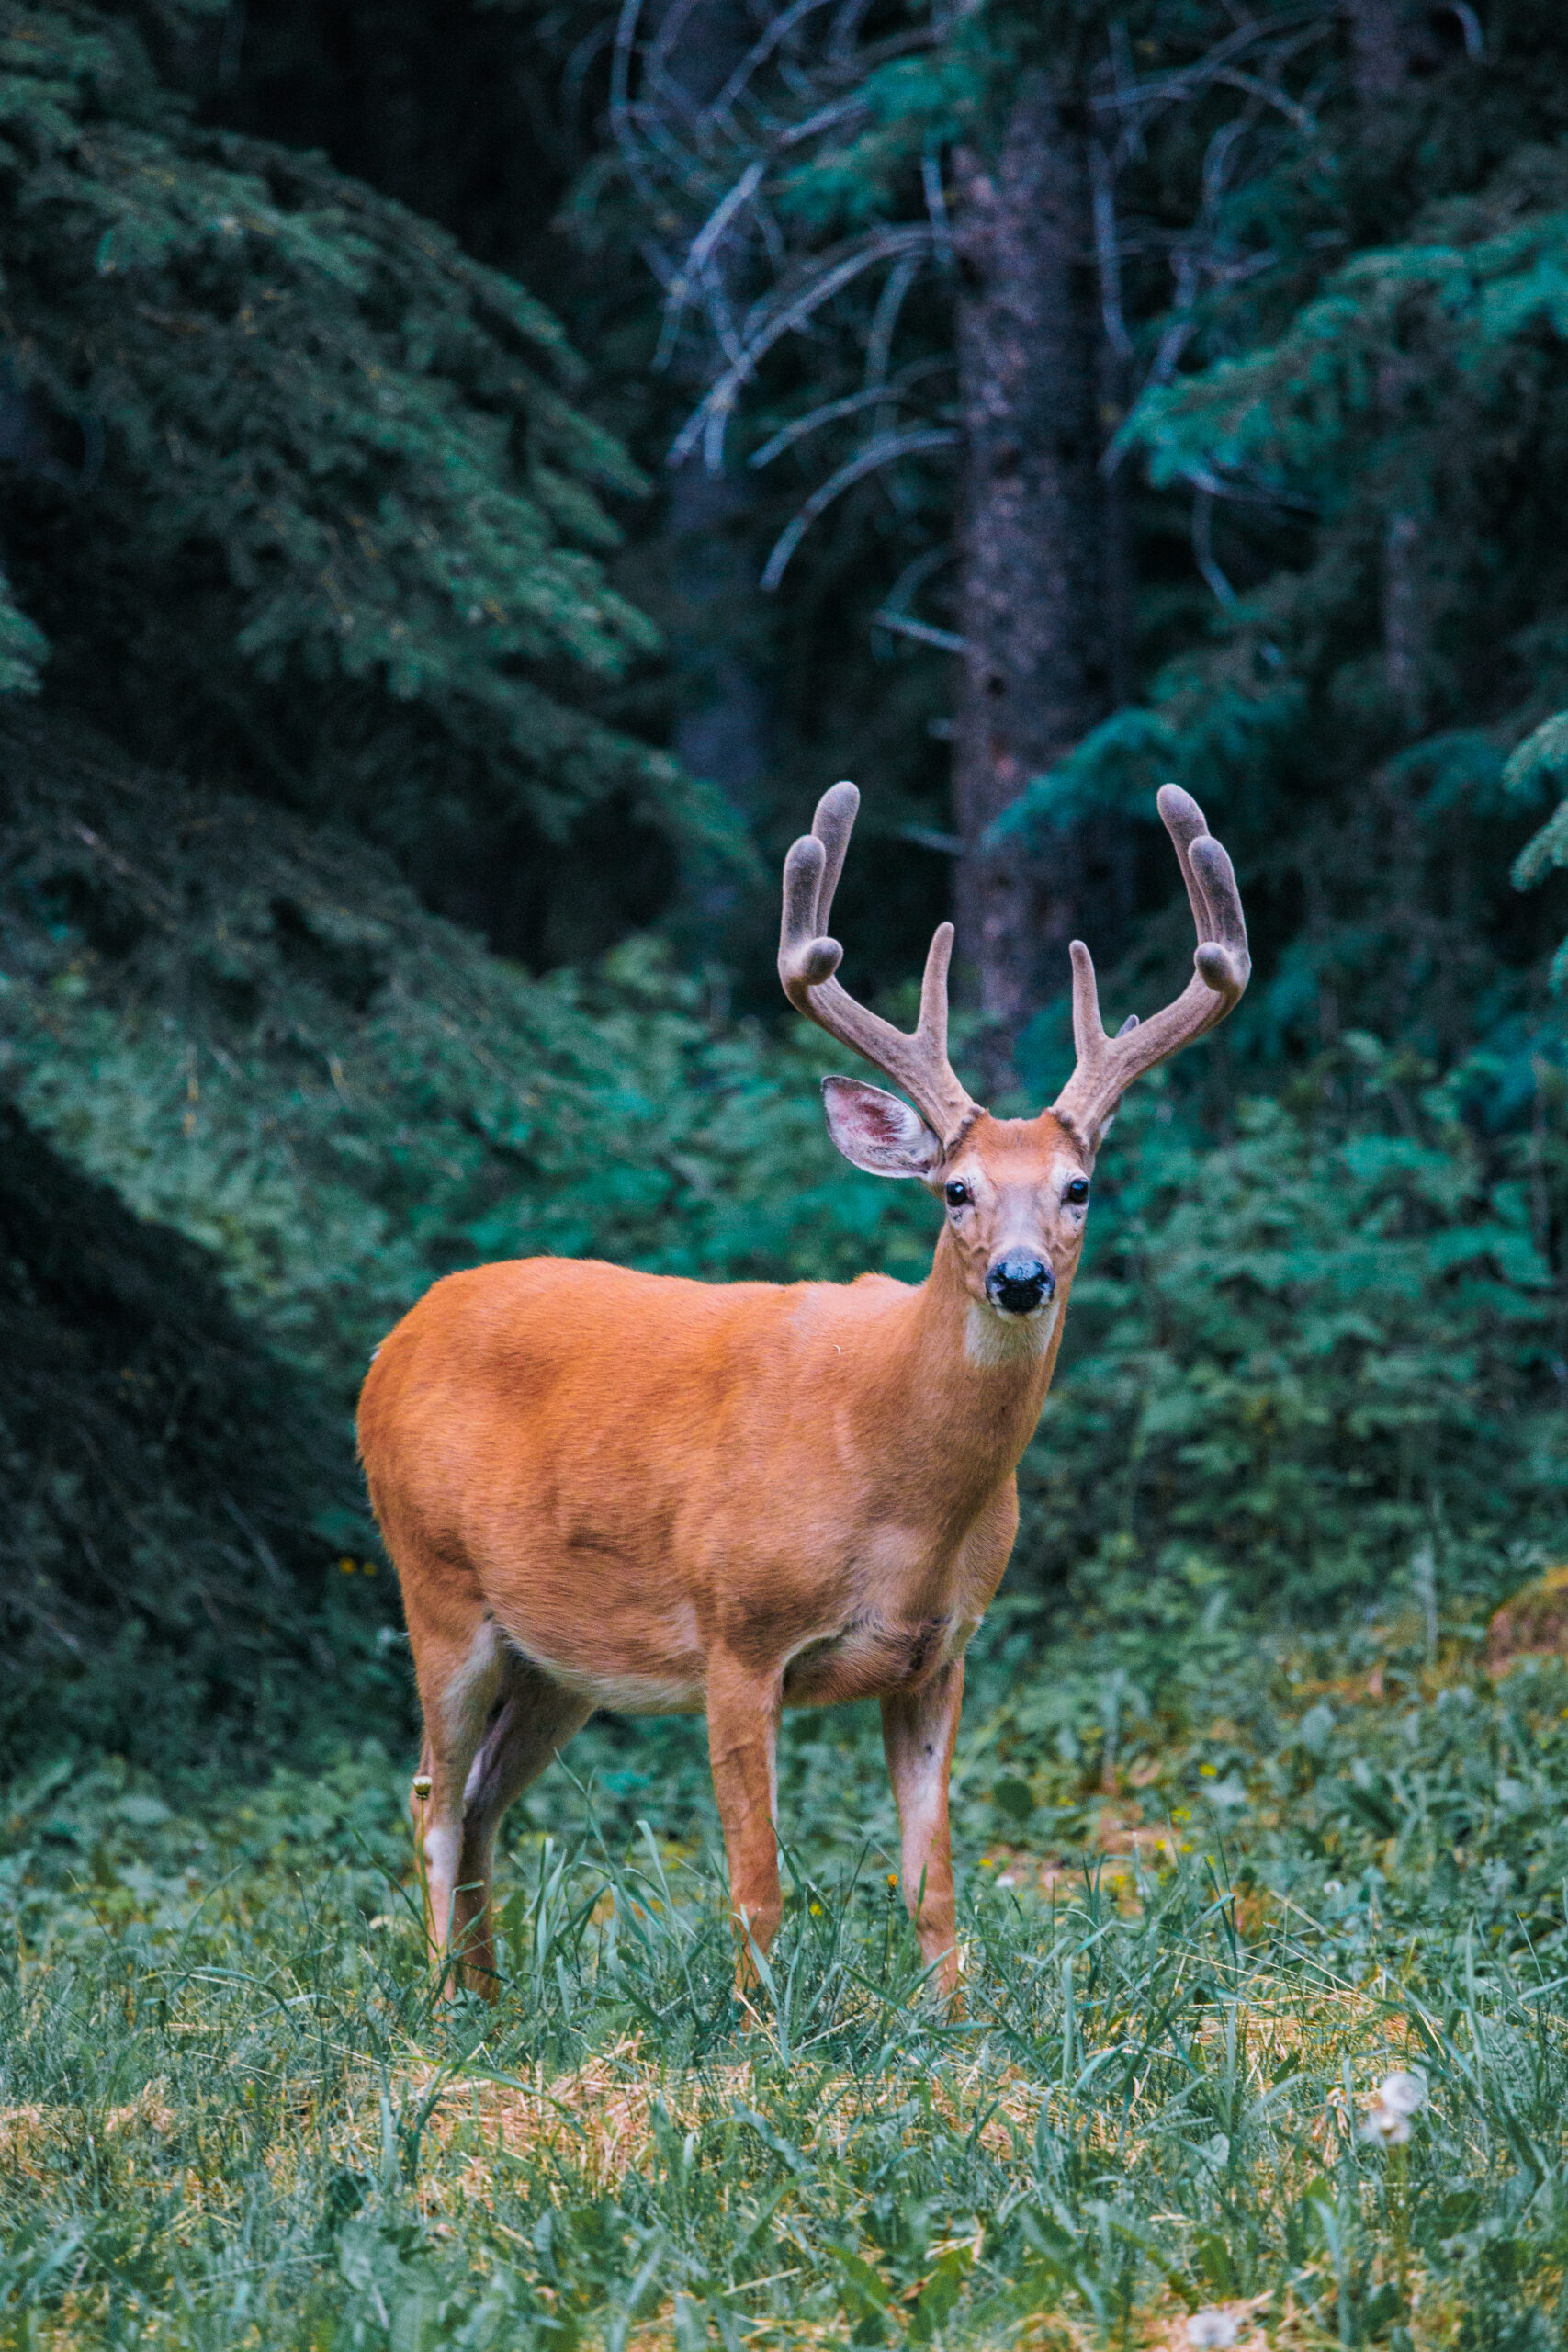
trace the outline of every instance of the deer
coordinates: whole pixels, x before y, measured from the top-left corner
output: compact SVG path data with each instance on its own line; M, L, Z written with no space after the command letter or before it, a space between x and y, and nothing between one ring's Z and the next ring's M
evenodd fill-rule
M942 1212L929 1276L916 1286L871 1272L849 1283L709 1283L549 1256L483 1265L440 1279L381 1343L362 1389L358 1439L374 1510L400 1582L424 1728L412 1804L432 1962L444 1990L498 1991L491 1900L493 1844L502 1815L598 1708L630 1715L705 1713L743 1994L781 1927L776 1753L782 1711L875 1697L899 1824L901 1886L929 1982L955 1998L960 1968L948 1795L969 1644L1002 1579L1019 1525L1016 1473L1051 1383L1084 1238L1096 1157L1126 1088L1226 1017L1251 974L1246 927L1231 861L1187 792L1167 784L1156 802L1179 861L1198 936L1191 978L1165 1009L1107 1035L1088 946L1070 943L1075 1069L1054 1105L1029 1118L996 1117L971 1099L947 1058L950 922L932 937L912 1033L864 1009L837 979L843 950L827 930L860 798L852 783L829 788L784 863L779 972L788 1002L902 1090L896 1095L847 1075L820 1081L830 1139L859 1170L924 1184Z

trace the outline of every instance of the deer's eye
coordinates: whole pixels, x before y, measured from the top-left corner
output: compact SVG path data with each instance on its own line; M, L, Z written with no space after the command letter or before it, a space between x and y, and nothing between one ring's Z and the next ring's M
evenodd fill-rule
M967 1204L972 1197L970 1190L966 1183L961 1180L953 1180L944 1184L944 1198L950 1207L956 1208Z
M1071 1181L1066 1189L1064 1198L1068 1204L1080 1204L1088 1200L1089 1193L1089 1185L1087 1180L1078 1178Z

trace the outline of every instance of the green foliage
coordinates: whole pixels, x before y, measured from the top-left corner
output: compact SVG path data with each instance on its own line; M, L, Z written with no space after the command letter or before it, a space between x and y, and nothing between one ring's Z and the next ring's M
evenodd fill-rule
M429 847L433 827L525 818L550 834L609 793L696 837L716 824L668 759L607 727L582 707L582 694L651 650L651 625L607 583L603 559L619 537L601 495L637 493L643 482L620 446L570 401L583 374L554 317L511 280L470 259L449 235L311 156L198 127L153 74L126 12L9 5L0 25L0 260L6 289L7 443L17 477L7 545L17 600L53 644L55 689L140 748L200 755L272 793L355 819L407 855Z
M525 1254L600 1255L664 1272L727 1277L859 1272L868 1249L899 1272L923 1272L924 1200L847 1172L826 1139L814 1083L826 1046L773 1047L759 1031L704 1020L698 989L649 947L627 947L597 975L534 982L423 909L386 860L355 837L160 776L127 776L100 744L17 722L7 739L5 854L6 1075L27 1115L142 1215L175 1226L220 1258L234 1303L348 1403L372 1348L434 1278L457 1265Z
M0 695L29 694L38 690L41 664L47 657L48 646L41 633L14 604L7 582L0 575Z
M1542 723L1514 751L1505 772L1505 787L1522 799L1535 798L1544 785L1561 786L1562 772L1568 763L1568 713L1561 712ZM1513 870L1516 886L1525 890L1536 888L1554 870L1568 865L1568 800L1563 800L1520 852ZM1555 994L1568 989L1568 943L1561 944L1551 965L1551 984Z
M1160 1090L1126 1107L1102 1159L1085 1269L1075 1286L1062 1368L1024 1470L1024 1557L1080 1624L1177 1625L1223 1595L1247 1611L1283 1608L1299 1619L1332 1614L1407 1584L1418 1554L1448 1589L1490 1592L1561 1541L1568 1502L1565 1333L1560 1288L1545 1250L1566 1172L1560 1128L1534 1138L1527 1151L1483 1152L1460 1115L1464 1086L1424 1086L1418 1066L1358 1037L1340 1061L1286 1100L1243 1103L1234 1141L1219 1149L1182 1135Z
M331 1401L269 1354L224 1298L217 1268L180 1235L139 1222L107 1188L89 1182L6 1109L0 1110L0 1256L7 1295L0 1338L0 1752L9 1763L74 1749L113 1750L156 1766L172 1757L259 1755L284 1744L334 1736L368 1700L398 1719L405 1704L402 1675L389 1669L375 1618L321 1592L327 1546L368 1550L372 1538L347 1447L335 1440Z
M1147 392L1123 437L1145 450L1156 484L1189 480L1211 468L1278 493L1309 492L1328 514L1374 470L1382 496L1397 495L1422 513L1436 513L1453 453L1431 428L1468 411L1495 429L1531 422L1551 371L1551 348L1568 330L1568 156L1528 149L1511 157L1483 195L1438 203L1416 225L1411 243L1357 254L1295 318L1280 340Z
M807 1737L845 1817L796 1848L787 1918L753 2019L730 2000L731 1948L711 1858L671 1815L656 1731L644 1730L648 1827L599 1838L559 1768L536 1795L501 1879L503 1993L495 2011L437 2011L422 1964L400 1787L373 1742L313 1781L285 1773L240 1795L209 1781L153 1791L118 1769L36 1771L8 1792L0 1896L12 1943L0 1996L0 2110L6 2121L2 2340L203 2345L244 2332L285 2346L575 2346L656 2331L676 2342L991 2345L1068 2326L1113 2340L1213 2306L1350 2347L1435 2340L1543 2351L1562 2331L1564 2080L1560 1991L1568 1685L1557 1662L1502 1685L1384 1646L1379 1703L1315 1680L1306 1655L1242 1662L1220 1645L1186 1656L1193 1710L1142 1728L1124 1751L1144 1788L1142 1851L1107 1860L1093 1840L1138 1812L1127 1794L1082 1808L1087 1851L1046 1804L969 1873L967 2018L950 2023L919 1997L912 1939L882 1877L887 1824L872 1739ZM1070 1661L1057 1660L970 1724L959 1781L976 1803L1002 1741L1014 1781L1083 1797L1100 1769L1062 1760L1081 1716ZM1419 2067L1427 2092L1405 2147L1382 2151L1358 2130L1378 2083L1394 2067ZM789 1820L798 1742L786 1733L783 1810Z
M848 135L829 142L782 174L778 199L782 218L818 233L852 232L903 210L921 159L977 130L984 122L987 85L998 73L993 33L981 12L970 12L939 48L925 55L897 55L870 63L856 85L857 105L850 114Z

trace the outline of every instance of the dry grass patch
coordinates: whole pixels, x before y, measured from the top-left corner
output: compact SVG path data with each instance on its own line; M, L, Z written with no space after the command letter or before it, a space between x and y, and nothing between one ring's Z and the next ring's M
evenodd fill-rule
M540 2064L528 2079L465 2075L443 2090L436 2069L427 2067L412 2075L410 2087L417 2098L437 2093L426 2137L434 2147L459 2155L469 2174L482 2175L488 2154L499 2151L533 2160L544 2155L567 2155L595 2193L614 2189L649 2148L656 2103L682 2128L692 2129L726 2098L738 2099L750 2078L750 2066L735 2065L706 2075L671 2075L649 2058L641 2035L632 2035L596 2052L580 2066L551 2074Z
M37 2176L38 2168L33 2159L51 2130L57 2128L60 2111L36 2103L0 2109L0 2162Z
M575 2068L551 2074L541 2064L529 2079L463 2075L443 2087L436 2068L426 2065L408 2078L415 2100L434 2093L436 2100L425 2134L429 2145L460 2161L457 2185L477 2188L497 2152L514 2158L564 2157L594 2194L614 2190L653 2147L655 2109L684 2133L752 2109L760 2098L752 2061L672 2075L651 2056L640 2033L612 2043ZM981 2120L977 2143L1000 2159L1010 2157L1033 2127L1039 2094L1015 2067L1000 2070L982 2052L968 2062L932 2071L919 2086L949 2131L966 2134ZM911 2085L894 2076L868 2083L847 2070L814 2081L814 2126L809 2144L840 2155L861 2132L911 2103ZM367 2113L361 2137L368 2147L374 2122ZM918 2118L905 2126L906 2140L918 2136Z

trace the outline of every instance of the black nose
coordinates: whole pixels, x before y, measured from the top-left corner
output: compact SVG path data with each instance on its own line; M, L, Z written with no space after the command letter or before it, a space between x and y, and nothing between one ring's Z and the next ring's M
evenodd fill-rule
M1055 1284L1052 1269L1036 1258L1020 1253L1000 1258L988 1271L986 1286L990 1302L1004 1312L1023 1315L1034 1311L1054 1295Z

